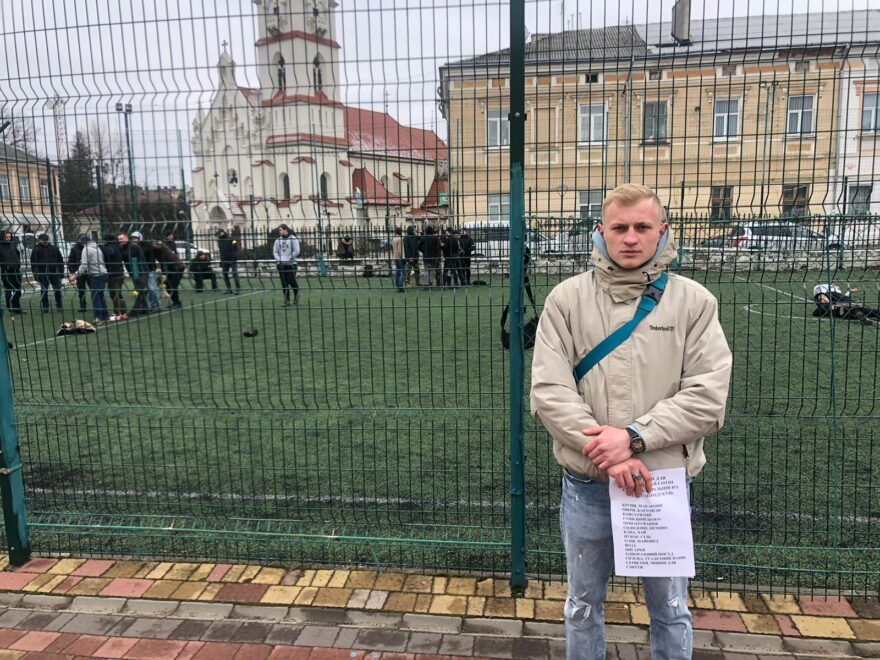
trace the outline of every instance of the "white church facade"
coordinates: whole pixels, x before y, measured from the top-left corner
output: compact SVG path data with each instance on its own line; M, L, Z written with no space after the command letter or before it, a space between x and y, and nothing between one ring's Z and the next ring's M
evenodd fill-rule
M402 225L408 215L424 217L426 196L445 182L447 147L434 132L400 125L390 114L344 105L340 100L339 62L342 48L336 39L335 0L251 0L260 13L257 49L259 88L241 87L236 80L235 64L225 48L217 65L218 88L207 112L200 110L193 123L192 147L196 165L193 171L192 221L195 233L223 228L266 231L284 222L298 229Z

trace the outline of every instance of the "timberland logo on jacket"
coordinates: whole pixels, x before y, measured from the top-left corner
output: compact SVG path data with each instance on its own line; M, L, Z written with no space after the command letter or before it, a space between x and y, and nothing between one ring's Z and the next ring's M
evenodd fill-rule
M660 326L656 325L650 325L650 329L654 331L670 332L675 331L675 325L664 325Z

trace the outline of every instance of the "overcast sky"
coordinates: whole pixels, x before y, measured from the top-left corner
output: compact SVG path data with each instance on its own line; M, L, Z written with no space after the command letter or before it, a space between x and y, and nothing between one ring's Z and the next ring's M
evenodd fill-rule
M41 153L56 159L55 133L46 101L54 97L65 99L67 139L94 121L109 122L111 129L121 133L121 119L114 109L117 100L133 104L132 140L139 184L160 185L179 184L180 159L189 182L191 163L188 131L199 104L208 104L216 84L215 65L225 40L237 65L239 84L256 86L256 6L246 0L0 0L2 31L0 86L0 113L35 118ZM356 0L340 0L336 15L345 103L381 110L387 97L389 113L405 124L436 130L445 140L447 128L435 105L439 66L448 62L509 46L509 3L490 0ZM652 0L607 1L539 0L526 2L526 27L532 33L668 20L673 2ZM869 0L696 1L692 4L693 19L762 14L817 12L868 8ZM178 131L182 137L182 154L177 145Z

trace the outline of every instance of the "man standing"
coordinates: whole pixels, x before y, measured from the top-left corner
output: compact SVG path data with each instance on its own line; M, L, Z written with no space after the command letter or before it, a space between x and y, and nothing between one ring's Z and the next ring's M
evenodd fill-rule
M273 256L276 262L281 282L284 298L283 307L288 307L290 303L290 290L293 290L294 296L293 304L299 304L299 287L296 277L297 265L296 260L300 252L300 245L298 239L292 234L290 229L285 223L279 226L279 238L275 240L273 247Z
M179 288L183 273L183 268L175 251L169 248L166 243L156 242L153 245L153 253L165 278L166 289L170 297L170 310L175 310L183 308L179 296Z
M101 247L108 275L107 288L112 306L111 320L127 320L127 309L123 293L125 274L123 263L123 255L121 247L116 237L111 234L104 236L104 243Z
M147 291L148 281L147 274L144 268L144 255L138 241L130 241L126 234L122 233L117 236L122 251L123 262L132 280L135 301L131 311L131 316L137 316L148 314L147 303Z
M401 227L395 227L393 236L391 242L391 248L393 264L393 282L398 292L405 292L406 261L404 258L404 247Z
M227 294L233 294L229 276L231 271L235 287L234 294L239 296L241 289L238 271L239 245L237 238L230 236L226 231L221 229L217 234L220 259L220 263Z
M443 261L443 268L442 283L444 287L451 287L456 283L461 284L459 265L459 259L460 249L458 239L458 232L449 226L441 240L444 260Z
M459 244L461 255L459 259L461 276L464 285L470 285L471 281L471 255L473 254L474 246L473 238L469 234L467 229L463 228L460 233Z
M2 275L2 282L6 307L10 314L15 315L26 313L21 309L22 284L21 255L13 233L7 230L0 241L0 275Z
M130 238L132 243L138 245L142 251L141 269L146 273L148 296L150 311L158 313L161 309L161 302L159 292L159 278L160 274L152 240L143 242L143 236L139 231L131 232Z
M423 256L425 277L424 282L426 290L432 286L440 286L440 262L441 248L440 239L432 225L428 225L419 243L419 249Z
M83 243L78 242L71 247L69 252L67 264L68 268L68 274L72 276L76 274L81 262L81 258L84 247ZM86 301L86 291L88 287L88 275L76 276L76 282L78 302L80 312L85 312L87 308Z
M84 246L81 257L81 263L75 276L71 276L71 281L82 276L87 276L91 293L96 323L106 322L109 318L104 292L108 279L108 273L105 265L103 253L94 240L87 234L81 234L78 241Z
M420 286L419 255L419 238L416 234L415 225L409 225L406 231L406 235L403 239L404 255L406 262L407 273L406 274L406 286Z
M55 305L58 310L63 309L61 279L64 274L64 261L61 253L57 246L49 243L49 236L43 232L37 238L37 242L32 250L30 259L32 272L40 286L40 304L43 312L50 312L48 292L50 285L54 292Z
M651 470L684 466L690 479L697 476L705 463L703 437L718 430L723 422L732 358L718 318L716 299L702 286L684 277L670 273L658 304L624 341L577 381L573 371L580 361L611 333L632 320L649 283L657 282L677 252L659 197L644 185L624 184L609 193L602 207L602 220L594 236L593 269L556 285L546 300L537 335L532 368L531 411L552 436L554 456L563 469L561 525L567 561L569 588L564 610L568 659L601 659L605 657L604 602L614 559L608 479L636 497L651 491ZM645 578L643 584L651 622L652 658L670 660L692 657L692 621L687 605L687 578Z

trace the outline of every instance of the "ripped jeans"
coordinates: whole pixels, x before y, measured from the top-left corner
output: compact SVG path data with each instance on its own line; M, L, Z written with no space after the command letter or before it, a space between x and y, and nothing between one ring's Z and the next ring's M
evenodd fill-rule
M565 472L563 477L560 521L566 556L569 587L565 608L565 623L567 660L604 660L606 653L604 621L604 604L607 584L613 569L614 556L608 483L585 480ZM675 660L692 658L692 620L687 605L688 578L643 578L644 593L651 620L651 653L654 660Z

